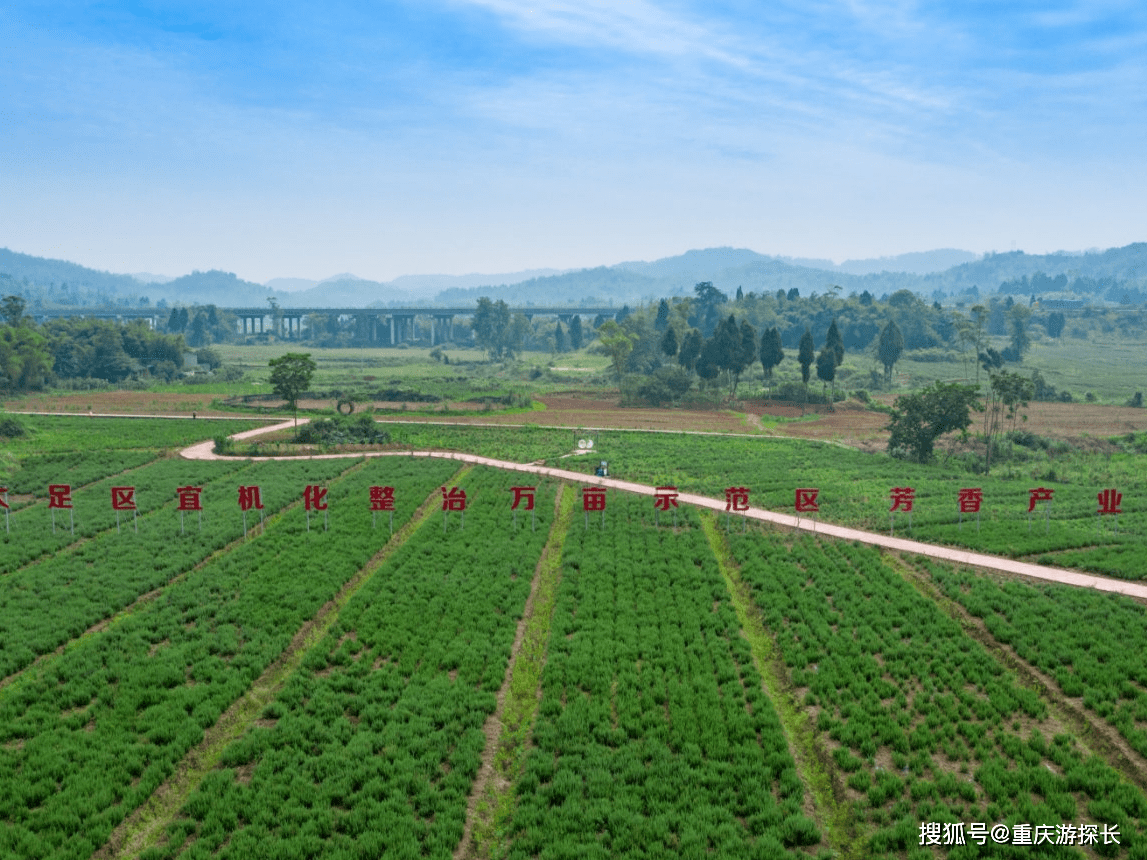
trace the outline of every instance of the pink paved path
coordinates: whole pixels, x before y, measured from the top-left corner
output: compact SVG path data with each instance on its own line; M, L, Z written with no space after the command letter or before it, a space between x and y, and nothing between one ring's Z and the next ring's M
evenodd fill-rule
M1147 585L1074 571L1029 563L962 549L935 545L826 523L761 509L751 508L743 514L748 518L840 539L852 540L897 551L914 553L935 559L1079 587L1117 593L1147 601ZM583 473L532 464L522 464L464 453L433 451L389 451L315 455L310 459L322 459L395 456L440 458L551 477L562 480L605 487L650 496L655 494L655 487L609 478L597 478ZM210 440L190 447L181 452L183 457L196 460L227 459L213 452L214 442ZM725 501L682 492L678 497L681 502L720 512L725 512ZM233 439L240 440L292 427L294 422L289 421L234 434ZM242 458L256 460L294 460L293 455Z

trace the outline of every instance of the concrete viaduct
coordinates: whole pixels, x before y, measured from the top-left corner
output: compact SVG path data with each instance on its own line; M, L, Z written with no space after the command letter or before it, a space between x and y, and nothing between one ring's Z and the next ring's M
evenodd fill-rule
M238 321L238 333L242 335L273 332L286 339L298 339L302 337L304 318L314 315L349 317L355 320L356 339L367 343L392 346L416 340L415 319L421 318L429 320L429 339L432 346L453 341L455 317L473 317L476 307L424 307L412 306L382 308L325 307L280 307L274 310L265 308L217 307L218 312L230 315ZM39 320L61 317L84 317L124 321L135 319L148 320L153 328L163 327L170 313L170 309L154 308L74 308L31 312ZM614 316L619 308L611 306L574 307L568 306L528 306L511 308L511 313L520 313L531 319L535 316L554 316L567 324L573 316L594 317L601 315Z

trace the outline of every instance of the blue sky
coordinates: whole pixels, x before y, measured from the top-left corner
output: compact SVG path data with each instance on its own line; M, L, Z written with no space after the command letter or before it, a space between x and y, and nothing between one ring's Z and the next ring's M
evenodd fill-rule
M1137 2L688 2L649 0L432 0L365 3L17 3L0 7L0 246L120 272L182 273L220 267L257 282L280 276L320 278L346 271L381 280L408 273L505 272L532 267L580 267L667 256L693 248L732 245L778 255L857 258L942 247L1039 252L1116 246L1147 239L1147 7Z

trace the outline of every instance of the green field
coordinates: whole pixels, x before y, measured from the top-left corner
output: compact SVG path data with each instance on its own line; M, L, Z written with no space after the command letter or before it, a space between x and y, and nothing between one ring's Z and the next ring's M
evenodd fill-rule
M1147 613L1140 603L1095 592L1007 583L857 545L758 527L727 532L723 520L686 509L656 518L650 499L610 491L605 512L582 516L578 486L439 460L403 458L197 463L163 457L180 433L190 435L205 422L136 422L132 441L87 464L68 453L81 425L112 441L118 421L59 417L34 425L49 455L22 450L11 461L10 484L32 488L60 473L74 476L77 532L52 531L42 498L13 512L17 525L0 554L0 857L378 857L1147 857L1147 754L1143 700ZM840 505L843 519L882 525L888 480L920 480L916 533L952 541L950 515L928 514L960 480L935 466L905 475L900 464L817 443L613 432L597 440L623 477L721 496L730 476L752 488L754 504L784 508L795 476L822 484L822 511ZM452 428L410 427L406 442L572 465L570 431ZM1047 537L1010 514L986 519L980 535L1032 556L1081 539L1094 516L1065 500ZM115 525L106 487L121 480L138 487L138 530ZM175 486L203 485L203 524L176 511ZM984 481L985 494L1005 508L1027 497L1024 484ZM976 844L974 823L1011 840L1042 836L1072 844ZM1139 551L1143 524L1129 513L1111 550ZM370 511L371 486L394 487L395 519ZM537 483L536 507L510 512L511 487ZM260 486L264 516L239 509L237 486ZM443 488L466 492L466 511L442 511ZM327 489L325 511L304 509L305 486ZM1112 458L1112 480L1131 481L1134 465ZM967 845L943 844L960 823Z

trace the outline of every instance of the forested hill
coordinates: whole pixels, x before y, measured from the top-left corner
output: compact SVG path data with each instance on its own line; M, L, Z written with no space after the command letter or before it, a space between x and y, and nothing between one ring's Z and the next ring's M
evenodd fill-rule
M967 252L928 252L875 261L853 261L834 267L827 261L807 261L812 266L736 248L702 249L650 262L631 262L512 281L513 276L489 276L500 281L439 291L432 302L447 305L471 305L482 295L514 304L596 303L634 304L662 297L692 295L694 285L705 280L732 296L739 289L760 294L797 289L802 297L839 287L843 295L866 292L878 297L906 289L931 300L939 294L958 294L975 288L977 294L1047 292L1050 284L1082 285L1078 291L1115 301L1141 301L1147 290L1147 242L1101 252L1030 255L1020 251L989 255L945 269L921 274L920 270ZM356 279L332 280L296 294L278 292L223 271L194 272L164 284L142 284L131 276L106 273L63 261L45 259L0 248L0 295L19 294L33 307L44 305L140 304L145 296L150 302L262 306L272 297L282 305L380 305L411 300L413 283L399 285L403 278L385 284ZM850 274L883 262L915 271Z
M18 293L30 299L34 296L25 290L41 290L45 296L50 292L54 302L60 304L97 304L97 297L116 298L138 294L142 285L131 276L103 272L65 261L48 259L20 253L0 247L0 276L5 294Z
M796 288L803 297L839 286L844 295L867 291L875 296L890 295L903 288L931 299L937 291L945 294L960 293L975 287L980 294L995 294L1003 283L1037 275L1106 278L1122 287L1147 287L1147 243L1139 243L1098 253L1031 255L1020 252L993 254L934 273L885 272L860 275L797 264L744 249L722 248L698 250L652 262L629 262L534 279L510 286L498 285L442 291L435 300L444 304L467 304L482 296L514 303L541 304L566 301L608 301L634 303L664 296L691 296L696 282L711 281L717 288L732 295L739 288L761 294Z
M267 307L267 298L280 298L274 291L265 286L238 278L235 274L216 270L205 272L195 272L175 279L163 285L151 284L145 285L152 299L165 298L170 302L209 304L225 306Z

